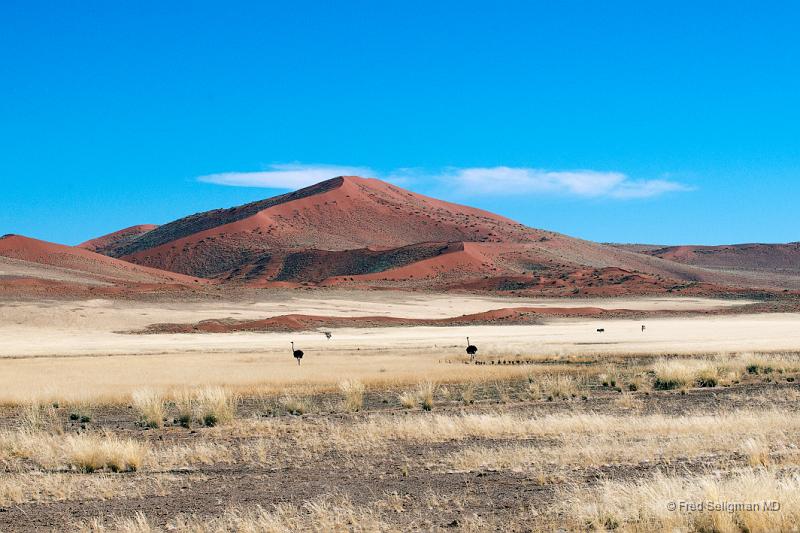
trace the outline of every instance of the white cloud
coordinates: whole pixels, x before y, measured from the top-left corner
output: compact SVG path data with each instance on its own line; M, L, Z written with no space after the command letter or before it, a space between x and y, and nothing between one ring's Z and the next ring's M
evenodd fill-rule
M664 180L633 180L623 173L587 170L553 171L529 168L495 167L486 168L461 168L451 169L440 176L440 181L464 195L491 195L500 196L552 194L590 198L600 198L604 197L621 199L646 198L660 195L667 192L686 191L691 189L681 183Z
M364 167L356 167L329 165L275 164L262 171L248 172L229 172L200 176L198 180L204 182L232 186L259 187L285 189L296 189L308 186L330 178L346 175L367 176L375 175L372 170Z
M644 180L635 180L620 172L584 170L556 171L522 167L494 167L450 168L435 173L417 168L399 168L382 176L367 167L328 165L277 164L256 172L232 172L200 176L200 181L225 185L293 189L301 188L336 176L351 175L366 177L381 177L398 185L417 184L421 188L444 188L448 193L463 196L514 196L555 195L591 198L635 199L654 197L670 192L688 191L693 189L681 183L664 179Z

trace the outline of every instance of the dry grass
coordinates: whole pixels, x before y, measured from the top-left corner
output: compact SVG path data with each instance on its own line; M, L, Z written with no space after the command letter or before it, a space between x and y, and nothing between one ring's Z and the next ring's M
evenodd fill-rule
M22 406L20 410L20 428L24 431L30 432L43 431L50 433L61 433L63 429L62 423L59 419L56 408L50 404L43 404L37 401L33 401Z
M415 390L411 391L404 391L398 395L398 399L402 407L407 409L411 409L418 406L426 411L431 411L435 403L435 397L438 386L433 382L427 381L418 384Z
M309 398L298 396L284 396L279 401L280 405L290 414L295 415L302 415L311 412L312 408Z
M148 427L157 428L162 426L165 415L165 411L164 402L161 394L151 389L142 389L135 391L132 395L132 402L134 407L138 410L143 424Z
M634 410L643 408L643 404L642 400L637 397L632 393L624 392L614 400L614 405L620 408L625 409L630 409Z
M472 405L475 401L475 388L473 384L469 383L464 385L461 391L461 400L464 405Z
M571 398L577 396L579 389L579 380L573 376L562 374L543 374L537 377L529 376L529 391L535 399L542 398L550 400L556 399Z
M42 502L102 500L109 500L115 498L135 498L151 495L165 496L171 492L177 483L185 484L188 480L186 476L180 477L168 474L159 474L140 477L119 476L110 474L77 475L73 473L32 472L30 473L13 473L0 476L0 506L33 502Z
M231 507L216 517L182 515L176 517L167 524L166 530L187 533L218 533L224 531L247 533L282 533L294 531L314 531L323 532L352 531L357 532L380 531L400 531L389 523L383 520L377 506L355 506L347 499L320 498L304 503L301 507L288 504L278 504L272 511L259 506L246 508L240 507ZM146 518L144 514L139 512L130 518L113 518L108 525L99 519L77 524L76 530L85 533L153 533L163 531Z
M435 396L437 389L437 385L429 380L420 384L417 389L417 398L422 409L426 411L431 411L433 408L435 400Z
M89 473L105 469L115 472L129 472L139 470L144 462L149 448L144 443L134 440L121 438L112 434L107 433L102 435L94 434L83 434L79 436L67 436L64 441L64 447L67 464L81 471Z
M236 396L230 391L221 387L206 387L197 389L182 389L171 394L177 411L177 422L184 427L190 427L193 422L210 427L230 423L235 418Z
M343 407L345 411L351 412L355 412L359 411L363 408L365 388L364 384L356 380L346 380L339 383L339 388L344 396Z
M711 361L700 359L660 359L653 364L652 369L655 375L654 388L661 390L679 389L702 383L708 386L716 386L720 369Z
M149 471L158 470L166 471L171 469L193 467L200 465L229 464L235 461L236 455L226 444L204 441L181 445L177 445L155 448L151 451L147 465Z
M235 398L232 393L221 387L205 387L197 391L194 398L195 410L198 418L205 426L215 426L229 423L234 419L235 413Z
M771 354L761 354L745 353L740 355L735 359L744 370L750 374L755 374L768 375L774 373L795 373L800 372L800 357L796 354L781 353Z
M417 406L417 402L418 402L416 393L412 391L404 391L398 395L398 399L402 407L406 409L412 409Z
M613 529L638 532L653 531L713 531L723 533L738 533L742 531L792 531L800 520L800 478L797 474L780 475L775 471L759 469L746 469L729 476L675 476L657 475L654 479L632 482L604 482L594 491L576 491L569 497L567 507L571 516L581 523L600 530ZM690 511L680 506L684 504L704 504L705 508ZM780 511L764 510L763 505L779 501ZM745 508L741 505L762 505L758 510ZM670 503L679 507L675 510L670 510Z

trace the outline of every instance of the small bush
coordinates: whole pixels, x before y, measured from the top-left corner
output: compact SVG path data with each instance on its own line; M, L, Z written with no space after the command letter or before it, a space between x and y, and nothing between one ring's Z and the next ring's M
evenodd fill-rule
M114 472L126 472L135 471L141 468L147 453L147 448L143 443L129 439L124 439L108 434L92 435L69 436L66 440L67 461L72 466L83 472L90 473L104 469Z
M148 427L155 428L161 427L165 414L164 403L161 395L152 390L146 389L136 390L132 395L132 402L134 406L139 412L142 424Z
M417 404L417 397L415 393L410 391L405 391L398 395L398 399L402 407L409 409L414 408Z
M694 384L705 387L713 387L718 384L720 367L712 361L707 360L679 359L671 360L661 359L652 365L655 376L653 387L657 390L670 390L682 388Z
M306 413L310 411L310 406L307 399L293 396L286 396L281 398L280 402L282 406L289 414L298 416Z
M364 384L356 380L346 380L339 383L339 387L344 396L344 400L343 405L345 410L351 412L355 412L359 411L363 408L365 388Z
M697 378L697 382L698 386L704 388L709 387L716 387L718 383L717 377L712 375L703 375Z
M417 391L419 402L423 410L427 411L431 411L434 405L434 398L436 390L436 385L432 382L428 381L420 384Z
M221 387L207 387L197 391L194 398L195 408L198 415L198 419L208 426L214 426L227 423L233 420L235 415L235 399L231 393Z
M50 433L62 433L62 426L58 420L58 416L55 408L51 406L47 406L34 402L23 406L20 416L20 425L23 430L31 432L42 431Z
M539 377L537 382L529 384L529 391L534 398L546 397L550 402L554 398L569 398L577 396L578 388L578 382L574 377L562 374L550 375L545 374Z
M749 374L771 374L774 370L773 366L758 364L750 364L745 368Z
M195 414L194 395L190 390L184 389L174 395L174 402L177 412L176 422L183 427L187 428L191 427L192 422L196 418Z
M461 392L462 403L465 405L470 405L474 403L475 399L475 392L473 383L468 383Z
M428 381L419 384L415 391L406 391L398 395L398 399L404 408L409 409L419 406L426 411L431 411L434 405L437 386L432 382Z

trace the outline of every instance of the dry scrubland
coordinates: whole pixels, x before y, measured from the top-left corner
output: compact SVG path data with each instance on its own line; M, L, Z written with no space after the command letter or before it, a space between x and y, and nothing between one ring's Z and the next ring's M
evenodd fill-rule
M135 336L112 333L174 313L194 319L237 313L263 316L286 304L357 314L365 306L395 305L420 315L450 312L445 306L496 306L497 301L425 299L391 303L374 301L268 302L206 306L86 303L12 303L2 306L4 340L0 347L5 402L0 409L0 530L159 531L488 531L614 530L621 531L790 531L800 520L800 381L800 340L795 315L774 315L652 319L644 335L632 320L605 321L602 338L591 320L557 320L537 327L492 326L467 328L484 365L464 364L461 328L407 328L335 331L331 342L319 334L247 334L223 335ZM711 501L741 506L732 509L672 510L668 505ZM300 341L307 355L300 369L280 345ZM42 345L61 334L65 352L40 353ZM780 510L741 508L742 504L778 502ZM658 301L630 301L627 305L658 306ZM671 300L662 305L706 305ZM398 345L379 350L390 339ZM383 311L403 316L398 308Z

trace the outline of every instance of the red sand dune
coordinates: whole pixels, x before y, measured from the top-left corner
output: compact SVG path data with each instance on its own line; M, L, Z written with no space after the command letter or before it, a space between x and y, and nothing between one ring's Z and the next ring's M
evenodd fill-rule
M34 264L43 265L78 273L91 279L107 283L121 282L147 284L189 284L208 281L193 277L137 265L102 255L82 248L66 246L17 235L6 235L0 239L0 256Z
M517 307L519 308L505 308L478 313L439 319L418 319L380 316L338 317L294 314L284 315L257 320L210 319L193 324L154 324L137 333L224 333L250 331L307 331L319 328L332 328L355 327L363 328L397 326L447 326L489 324L500 324L533 325L541 323L539 318L546 316L574 317L579 316L597 316L610 313L619 314L631 312L623 309L604 309L595 307L559 308Z
M158 227L157 225L149 224L142 224L129 227L103 236L92 239L78 245L79 248L83 248L94 252L103 253L111 252L116 248L129 242Z
M571 295L575 294L596 295L721 292L726 287L800 288L800 274L777 277L754 272L706 268L665 256L591 242L525 226L498 215L416 194L379 180L340 176L288 194L233 208L200 213L160 226L137 236L101 238L103 253L140 265L252 287L268 287L310 285L374 288L511 291L523 294Z
M642 253L680 263L716 269L767 271L796 274L800 273L800 242L784 244L746 244L715 246L681 246L665 247L647 250Z

